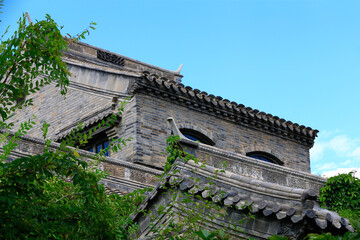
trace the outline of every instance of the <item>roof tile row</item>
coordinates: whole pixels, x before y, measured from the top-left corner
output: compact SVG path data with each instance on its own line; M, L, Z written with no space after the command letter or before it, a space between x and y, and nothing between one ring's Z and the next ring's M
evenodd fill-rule
M227 206L232 206L241 210L247 207L252 206L249 208L252 213L258 213L266 216L274 215L278 220L287 218L294 223L300 222L306 218L310 219L314 219L319 228L323 229L331 225L337 229L345 229L350 231L354 231L348 220L339 216L337 213L321 208L316 200L316 192L310 189L306 190L302 189L298 189L301 193L300 204L283 203L283 201L279 201L275 198L268 200L265 197L261 198L245 193L237 192L232 189L222 188L200 181L194 181L193 177L185 175L176 174L169 177L168 182L172 185L179 184L179 189L183 191L187 191L192 194L200 194L204 199L209 198L214 202L220 202ZM262 185L264 183L258 183Z
M307 219L313 219L317 227L323 230L328 227L332 227L338 230L351 231L355 231L347 219L340 217L337 213L321 208L317 200L317 192L311 189L304 189L292 188L281 186L274 186L278 184L270 183L269 188L275 188L282 191L288 192L292 195L298 195L297 200L290 201L268 195L265 187L263 193L256 193L249 191L241 191L225 185L218 186L215 184L210 184L206 178L197 180L182 167L186 167L184 163L179 163L178 167L173 168L173 172L167 174L158 184L148 196L146 200L138 207L140 211L145 210L149 205L152 199L161 192L167 189L166 185L169 184L173 187L177 187L182 191L186 191L191 194L201 195L205 199L210 199L214 202L222 204L229 207L233 207L241 211L246 208L254 214L261 214L266 217L275 216L278 220L285 219L290 220L294 224ZM259 180L258 186L265 186L266 182ZM136 218L136 215L132 215L132 220ZM239 182L245 180L240 177ZM196 174L202 175L200 172Z
M291 122L279 117L242 105L235 102L231 102L227 99L207 93L198 89L193 89L190 87L155 75L144 72L144 76L138 84L138 89L145 89L148 93L153 92L154 94L161 95L164 97L172 97L172 100L176 99L180 102L184 102L188 104L210 112L214 112L234 120L240 123L267 131L279 133L284 136L299 140L308 145L312 145L315 138L317 136L318 130Z

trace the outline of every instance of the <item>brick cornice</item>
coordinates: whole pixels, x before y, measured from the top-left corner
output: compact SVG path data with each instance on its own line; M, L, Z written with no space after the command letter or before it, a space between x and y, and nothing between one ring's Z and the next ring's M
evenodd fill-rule
M317 136L318 130L295 123L260 111L228 100L221 97L210 94L173 81L150 74L145 72L143 77L135 80L136 82L132 83L131 93L142 93L173 102L191 109L221 118L235 123L245 127L257 130L289 140L294 141L310 148L313 146L315 137Z
M266 169L266 170L274 173L278 173L306 180L306 181L313 182L321 184L325 184L327 179L310 173L297 170L287 167L259 160L246 156L218 148L201 143L197 143L197 149L206 153L210 155L215 155L226 158L229 161L240 162L244 164L262 169ZM185 144L192 140L185 139L185 143L183 138L179 141Z

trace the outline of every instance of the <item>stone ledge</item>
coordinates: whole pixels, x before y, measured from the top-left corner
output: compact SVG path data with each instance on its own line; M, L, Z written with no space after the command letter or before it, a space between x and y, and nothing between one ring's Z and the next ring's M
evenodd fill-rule
M107 157L102 161L112 164L125 167L128 168L141 171L141 172L148 173L155 175L160 175L164 172L159 170L158 170L148 167L136 164L131 162L127 162L119 159L115 159L110 157ZM41 145L42 147L45 145L45 141L41 139L36 138L25 135L20 137L21 140L28 143L33 144L38 150L38 146L34 145ZM83 157L90 158L94 157L96 154L83 150L80 149L76 151L80 154L79 155ZM19 155L23 156L27 156L34 153L30 152L25 153L20 151L15 150L14 152L14 156ZM61 144L52 142L49 146L54 149L59 149ZM5 133L5 132L10 134L11 137L15 134L13 132L0 130L0 133ZM0 146L0 150L1 152L1 148ZM19 146L21 145L20 143Z

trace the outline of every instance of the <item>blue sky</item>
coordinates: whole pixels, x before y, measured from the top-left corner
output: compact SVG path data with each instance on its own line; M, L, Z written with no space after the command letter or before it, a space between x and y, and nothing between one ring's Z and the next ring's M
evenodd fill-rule
M312 172L316 174L328 174L337 171L346 171L356 168L360 170L360 93L360 1L304 0L185 0L181 1L161 0L74 1L24 0L5 0L0 26L1 33L7 25L15 26L17 20L23 12L28 11L32 19L42 20L47 12L61 25L64 25L64 33L76 34L87 27L92 20L99 25L84 42L170 70L176 70L180 64L185 64L182 71L184 84L272 114L300 124L321 130L311 153Z

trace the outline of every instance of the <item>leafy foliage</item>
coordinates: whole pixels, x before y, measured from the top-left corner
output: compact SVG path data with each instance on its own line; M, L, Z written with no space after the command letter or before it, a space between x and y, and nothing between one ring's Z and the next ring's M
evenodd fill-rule
M359 229L357 231L357 232L347 232L343 235L345 236L333 236L333 235L329 233L320 234L308 234L306 238L308 240L356 240L360 239L360 234L358 231Z
M102 159L101 153L94 160L90 162L80 156L76 149L62 143L59 149L52 149L50 140L46 139L49 125L45 121L42 127L45 147L41 155L20 158L10 162L0 162L0 216L0 239L21 239L26 238L47 239L51 238L56 239L125 239L128 233L136 229L130 222L130 228L126 230L122 227L125 223L129 224L129 215L143 199L143 189L122 197L115 195L107 196L103 185L97 183L107 175L97 168L98 159ZM19 134L14 134L13 139L18 140L20 135L33 125L27 124L25 130L19 130ZM14 147L10 140L3 149L10 149ZM85 137L80 134L72 137L78 140ZM100 123L99 128L103 127L107 122Z
M35 118L33 115L33 119L30 119L21 124L20 128L14 133L14 135L10 137L9 133L7 132L0 134L0 143L4 142L8 142L2 146L2 150L3 152L0 156L0 162L4 162L10 154L12 150L14 150L16 146L18 146L17 142L20 136L27 134L27 131L31 129L36 123L33 121Z
M167 160L164 167L164 175L173 167L173 163L178 159L182 159L186 162L190 160L190 159L195 161L198 163L199 161L192 155L185 152L184 151L182 147L179 143L180 137L176 135L170 135L166 141L167 145L166 150L165 148L167 155Z
M104 152L94 155L92 162L80 156L77 149L68 145L63 141L58 149L51 148L51 142L47 137L49 124L44 122L42 128L45 145L42 155L19 158L11 162L0 162L0 215L4 217L0 221L0 238L9 239L21 239L26 238L47 239L51 238L58 239L126 239L129 233L135 230L136 226L129 222L129 215L144 198L145 188L122 197L115 195L107 196L103 185L97 183L107 175L98 169L98 163L103 157ZM6 157L16 146L20 136L33 126L34 122L23 124L19 130L9 139L9 133L2 135L9 142L3 146L4 151L0 158ZM92 137L91 133L87 137L78 132L67 139L70 143L77 143L81 141L85 144ZM110 122L114 116L110 116L107 120L99 123L98 128L102 128ZM129 140L118 139L114 144L118 145ZM130 225L128 229L123 228L124 223ZM124 110L120 107L119 114ZM81 130L81 123L77 130Z
M270 237L267 239L272 240L290 240L290 238L286 236L285 237L277 236L279 235L274 235Z
M226 240L230 239L230 236L225 233L225 232L221 230L217 230L211 231L211 232L205 229L202 229L194 233L201 239L206 240Z
M0 57L0 98L0 115L3 122L8 119L17 108L31 104L31 98L24 101L18 101L33 92L38 91L40 87L50 83L56 80L56 85L60 87L61 94L65 94L67 90L66 87L69 82L68 78L70 75L65 63L61 60L62 55L61 51L67 49L67 42L61 35L59 27L49 15L46 15L46 19L27 26L25 15L18 21L18 30L7 40L1 42L2 47Z
M29 238L44 239L52 238L57 239L126 239L128 233L136 229L136 226L129 223L129 215L144 198L145 189L139 190L125 196L112 195L107 196L103 185L97 183L107 175L98 169L96 159L90 162L80 156L76 149L65 145L59 149L50 149L50 141L45 138L49 126L45 121L42 128L46 144L42 154L33 156L20 158L6 163L0 162L0 216L0 238L9 239ZM121 227L126 223L131 226L128 230ZM79 138L84 138L80 134ZM8 149L6 144L4 149Z
M51 142L47 137L49 125L44 121L42 128L45 144L43 154L19 158L11 162L6 162L10 154L18 144L19 138L35 125L34 118L21 124L20 128L13 133L7 132L0 133L0 142L2 146L0 157L0 239L126 239L128 232L137 229L132 225L127 231L122 227L125 223L129 223L129 214L136 209L136 204L142 201L144 190L139 190L125 196L112 195L108 196L105 191L104 186L97 183L107 175L96 166L103 157L101 153L95 156L90 162L88 158L82 158L74 144L85 144L92 137L91 133L83 134L81 124L67 140L62 142L59 149L50 148ZM67 43L83 39L88 30L84 31L71 39L61 36L59 27L47 14L45 20L26 26L24 15L19 21L19 28L10 39L0 42L0 130L6 128L10 129L14 125L7 123L16 110L31 104L30 94L39 90L42 86L54 82L60 89L60 94L66 94L70 74L65 64L62 60L62 51L67 49ZM119 150L130 139L118 139L112 142L113 151ZM114 115L100 123L97 127L101 128L114 122L118 115ZM124 110L123 105L119 109L119 115ZM91 23L90 28L94 28L95 23Z
M320 199L325 207L331 210L336 211L343 217L348 218L351 224L354 228L356 232L351 232L349 231L344 234L344 236L334 236L330 233L316 234L311 234L307 235L306 239L311 240L355 240L360 239L360 179L356 178L352 172L345 174L340 174L336 176L330 177L327 181L325 185L320 192Z
M65 63L62 59L62 51L67 50L69 42L85 38L85 34L90 32L86 29L75 37L67 38L62 36L60 32L61 28L57 24L49 15L46 15L45 20L39 21L33 24L26 25L26 19L25 14L18 20L18 28L9 39L2 41L2 39L6 33L1 37L0 50L0 128L7 128L13 126L4 122L9 119L13 114L15 110L32 104L32 99L25 97L39 90L43 86L54 82L60 89L60 93L66 95L70 73ZM93 29L96 23L91 23L89 27Z
M174 164L176 160L180 159L187 163L191 159L199 166L193 170L194 176L197 176L197 171L202 167L206 166L192 155L186 152L179 143L179 136L170 136L167 140L167 162L164 169L165 173L175 177L174 182L170 182L171 186L163 185L170 197L171 201L165 205L157 206L156 210L148 213L152 218L150 226L153 235L153 239L170 239L174 240L187 239L202 239L221 240L230 239L229 232L236 229L240 230L238 226L245 221L252 217L250 213L244 214L243 219L236 223L231 219L227 218L229 212L227 207L210 200L216 194L212 192L216 185L217 172L222 172L225 170L217 170L211 177L207 177L209 185L203 189L209 191L209 198L204 198L198 194L179 191L178 188L179 181L176 180L179 171ZM221 227L215 224L216 219L226 219L230 221ZM166 216L166 221L159 221L158 216ZM201 180L197 177L193 177L194 185ZM225 192L220 192L220 194L225 194ZM222 168L225 166L218 166Z
M69 238L69 236L79 238L98 237L96 238L111 237L115 234L112 229L117 225L113 217L116 212L112 202L106 197L104 187L97 183L104 175L100 172L87 171L88 162L78 159L73 153L59 153L47 151L40 155L16 159L10 163L2 164L0 175L0 213L2 217L0 221L0 237L6 239L31 238ZM73 183L66 182L66 178L71 178Z
M356 178L352 172L346 174L340 174L336 176L329 178L325 185L321 190L320 199L326 206L328 208L332 210L340 212L344 210L349 209L355 212L359 215L360 211L360 179Z

